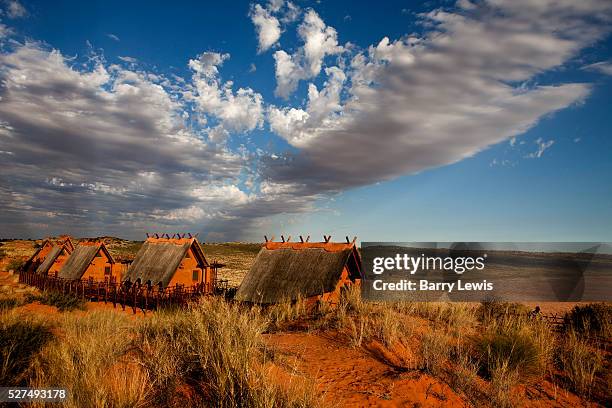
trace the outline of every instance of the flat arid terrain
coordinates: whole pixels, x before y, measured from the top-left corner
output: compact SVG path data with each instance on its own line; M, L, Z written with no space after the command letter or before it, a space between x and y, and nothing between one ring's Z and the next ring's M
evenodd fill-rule
M611 341L612 308L609 304L539 303L543 315L566 315L566 324L554 324L530 313L537 304L478 303L363 303L357 290L350 290L335 308L325 304L309 306L303 301L276 305L268 308L250 307L210 296L184 309L132 313L132 309L60 295L56 296L19 283L17 275L8 273L34 253L36 241L4 241L0 247L0 333L0 385L63 386L69 390L65 406L158 407L210 406L249 407L377 406L386 407L491 406L529 406L594 407L611 405L612 357ZM227 265L218 274L232 286L239 285L262 245L241 243L203 244L206 259ZM140 243L105 237L110 251L116 258L129 258L138 250Z

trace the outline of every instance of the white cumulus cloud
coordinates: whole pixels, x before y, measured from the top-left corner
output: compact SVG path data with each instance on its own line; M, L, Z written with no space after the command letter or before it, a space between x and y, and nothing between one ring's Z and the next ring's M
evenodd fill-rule
M283 50L274 52L275 66L275 74L277 82L275 94L286 99L297 88L299 81L316 77L320 72L326 56L340 53L345 49L338 42L336 29L327 25L314 10L310 9L305 13L303 21L298 28L298 34L303 44L295 53L290 54Z
M218 76L218 67L222 65L225 60L229 58L229 54L222 54L214 52L204 52L196 59L190 60L189 65L194 72L193 79L193 90L188 92L188 97L195 101L200 112L218 119L222 129L218 129L214 134L217 139L226 131L241 133L252 130L263 125L264 114L263 99L261 95L250 88L240 88L236 91L233 90L233 81L222 82Z
M264 52L277 43L281 35L281 29L279 20L259 4L256 4L251 7L250 16L252 21L256 28L259 43L258 52Z

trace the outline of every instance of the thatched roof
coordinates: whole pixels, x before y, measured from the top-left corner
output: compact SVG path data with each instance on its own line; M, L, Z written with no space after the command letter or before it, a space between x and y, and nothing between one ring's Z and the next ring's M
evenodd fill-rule
M83 243L76 246L76 247L59 272L58 277L71 280L81 279L88 267L94 259L98 251L102 250L106 255L111 263L114 263L114 260L106 248L104 244L100 243L94 244Z
M35 251L34 253L28 260L24 266L25 269L27 269L36 261L34 260L40 261L39 256L46 245L52 245L52 243L49 239L45 239L41 244Z
M65 245L70 251L74 250L74 245L72 241L69 236L64 235L55 240L51 238L47 238L43 240L39 247L38 247L34 253L26 263L30 264L38 257L40 253L46 245L51 245L55 246L56 245L63 246Z
M73 251L75 247L69 235L63 235L59 237L59 238L56 242L58 243L57 244L61 245L63 244L69 251Z
M41 274L47 274L49 270L64 248L63 246L55 245L53 247L42 263L38 267L36 270L36 273Z
M149 238L140 248L123 279L125 281L136 282L139 278L142 283L149 281L154 285L161 283L164 288L168 286L181 262L191 247L199 267L204 268L208 265L198 241L194 238L188 239L161 239Z
M305 297L310 297L334 291L340 279L344 266L348 264L352 280L360 276L355 257L359 257L354 247L350 245L337 246L337 244L319 245L314 243L307 245L291 244L280 246L269 245L260 250L250 270L243 280L236 294L235 299L241 301L266 304L296 299L300 296Z

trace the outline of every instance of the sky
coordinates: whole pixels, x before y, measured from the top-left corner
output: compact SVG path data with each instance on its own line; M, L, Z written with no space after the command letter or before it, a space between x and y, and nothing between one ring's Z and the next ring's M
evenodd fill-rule
M347 1L184 2L46 1L0 0L0 237L35 238L64 233L87 237L110 235L141 240L147 232L198 232L202 241L260 241L266 236L357 237L361 241L612 241L612 2L596 0L395 1L379 3Z

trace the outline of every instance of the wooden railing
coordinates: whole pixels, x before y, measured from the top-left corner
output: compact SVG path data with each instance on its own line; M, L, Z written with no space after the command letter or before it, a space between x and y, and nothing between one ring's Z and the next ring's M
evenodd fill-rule
M139 309L144 312L170 306L185 306L190 302L202 296L216 294L223 294L227 289L227 281L219 281L214 285L201 283L192 286L178 285L162 289L157 286L138 283L126 284L110 279L103 281L96 281L92 279L80 280L69 280L50 275L43 275L30 272L22 272L19 276L19 282L32 286L44 291L53 291L78 297L85 300L112 303L114 307L121 306L124 311L126 307L131 307L134 313Z

